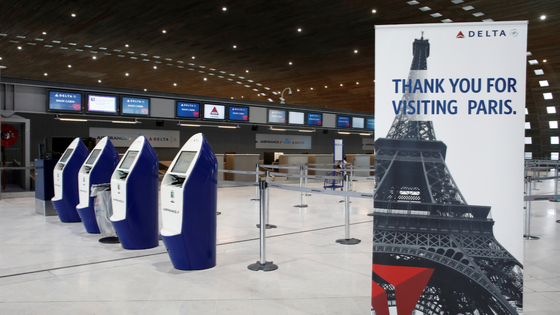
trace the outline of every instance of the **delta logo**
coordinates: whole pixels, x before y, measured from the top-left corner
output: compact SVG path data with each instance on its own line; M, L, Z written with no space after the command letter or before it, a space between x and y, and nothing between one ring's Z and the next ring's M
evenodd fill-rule
M505 30L480 30L476 31L468 31L464 33L461 30L456 36L457 39L472 38L476 38L474 37L480 38L487 37L485 38L496 37L506 37L508 36ZM519 33L516 29L513 29L509 31L509 35L513 37L517 37Z
M219 115L218 111L216 107L214 107L210 114L211 115Z

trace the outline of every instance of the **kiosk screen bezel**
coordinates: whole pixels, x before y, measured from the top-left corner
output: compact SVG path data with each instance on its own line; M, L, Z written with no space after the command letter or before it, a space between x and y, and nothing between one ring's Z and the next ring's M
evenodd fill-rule
M198 152L199 151L181 151L171 171L171 173L184 174L186 174L190 166L193 162ZM185 161L188 161L189 157L191 159L190 160L186 166L187 167L183 167Z
M75 149L69 148L64 152L64 153L62 157L61 157L59 161L60 163L64 163L69 159L72 154L74 150Z
M97 159L100 154L102 150L103 149L94 149L85 163L85 165L93 165Z
M126 155L123 159L118 169L129 170L132 165L138 156L138 155L140 151L136 150L129 150Z

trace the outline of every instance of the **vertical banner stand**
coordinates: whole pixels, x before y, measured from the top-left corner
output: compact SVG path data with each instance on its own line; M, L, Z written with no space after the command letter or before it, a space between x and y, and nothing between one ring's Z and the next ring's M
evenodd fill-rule
M264 194L265 195L261 194L259 200L261 200L264 198L266 213L265 227L266 229L277 228L277 226L275 225L269 224L269 192L268 185L266 190L265 188ZM268 181L270 170L266 170L265 180L266 184ZM258 229L259 228L262 227L260 223L256 225Z
M264 228L268 219L267 217L268 208L266 195L268 190L268 184L266 179L264 180L259 180L260 204L260 260L255 263L248 266L248 270L257 271L261 270L266 271L273 271L279 268L272 261L268 262L266 260L266 246L265 242L266 234L266 228ZM268 177L268 171L267 172L267 179Z
M530 235L530 202L528 199L526 202L526 219L525 234L523 235L524 239L529 240L537 240L541 238L539 237ZM531 184L532 178L533 177L529 176L525 178L526 182L526 196L530 196L531 194Z
M294 205L294 207L303 208L309 207L308 206L307 204L303 204L303 198L304 192L300 191L299 193L300 197L300 204L298 205ZM304 174L304 166L300 166L300 175L303 176ZM304 178L300 177L299 187L302 188L303 186L303 179Z
M357 244L361 242L361 240L353 238L350 238L350 218L349 211L350 213L349 201L349 197L345 195L344 200L345 223L345 238L336 240L337 243L345 245L353 245ZM344 191L348 193L349 181L349 176L350 175L346 174L344 179Z
M259 165L257 162L256 167L256 178L255 182L259 183ZM259 187L256 187L256 194L255 198L251 199L251 201L259 201Z

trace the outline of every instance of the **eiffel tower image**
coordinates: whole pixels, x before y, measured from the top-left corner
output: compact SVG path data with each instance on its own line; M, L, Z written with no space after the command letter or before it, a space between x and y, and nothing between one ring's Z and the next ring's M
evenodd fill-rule
M398 315L423 314L475 315L494 314L522 314L523 265L494 238L490 206L469 205L457 186L445 162L447 145L436 139L433 125L422 109L413 115L409 115L402 111L396 116L386 138L378 138L375 143L375 163L374 224L372 290L372 314L389 315L389 308L396 308ZM427 61L430 51L430 44L423 34L421 38L413 41L413 55L408 82L424 81L427 76ZM413 93L409 90L403 93L402 101L419 101L426 96Z

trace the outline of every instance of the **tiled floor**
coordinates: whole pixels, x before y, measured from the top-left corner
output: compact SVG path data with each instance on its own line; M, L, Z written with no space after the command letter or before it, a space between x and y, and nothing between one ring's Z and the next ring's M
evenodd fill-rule
M307 198L308 208L294 208L299 201L298 192L274 189L270 193L270 223L277 225L277 229L267 230L267 260L279 265L279 269L271 272L256 272L248 270L247 266L257 261L259 257L258 202L249 200L255 197L255 187L226 187L218 189L218 210L222 213L218 218L217 266L208 270L196 271L180 271L173 268L162 242L157 248L146 250L124 250L119 246L98 243L99 235L87 234L81 223L61 223L57 217L43 217L35 214L33 197L0 199L0 314L242 314L370 314L372 218L366 215L372 211L372 199L351 199L351 236L363 241L357 245L342 245L335 243L336 239L344 238L344 215L341 197L315 194ZM374 187L372 182L355 182L356 191L371 192ZM323 183L315 182L309 186L321 187Z
M87 234L80 223L64 224L55 217L43 217L35 214L33 197L0 199L0 314L288 314L370 314L372 223L367 213L372 211L371 199L351 199L351 236L363 240L356 246L336 245L335 240L344 237L343 203L339 203L340 197L315 194L307 198L308 208L293 208L300 200L297 192L273 189L270 194L270 223L278 225L277 229L267 230L267 259L278 265L279 269L272 272L251 272L246 267L259 259L258 229L254 226L258 219L258 202L249 200L256 195L253 187L228 187L218 189L219 202L217 267L201 271L180 271L173 268L162 243L155 249L135 251L125 250L118 245L106 245L98 242L99 235ZM540 240L524 241L524 315L560 314L560 223L560 203L539 201L531 203L531 234L541 236ZM553 180L536 183L534 194L552 194ZM354 188L359 191L372 191L373 183L358 182ZM320 187L322 183L316 182L309 186Z

